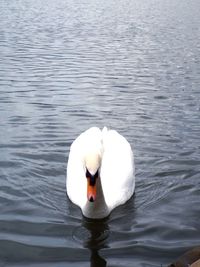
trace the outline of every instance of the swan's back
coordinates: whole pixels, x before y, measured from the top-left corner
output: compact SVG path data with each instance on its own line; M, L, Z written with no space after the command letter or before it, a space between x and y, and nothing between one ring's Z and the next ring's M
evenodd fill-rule
M79 135L74 141L71 146L70 151L75 151L81 154L86 154L90 151L97 150L101 151L102 147L102 131L97 127L92 127L90 128Z
M101 170L101 178L102 186L106 202L109 208L111 209L126 202L132 195L134 191L135 186L134 169L134 162L133 153L130 145L124 137L114 130L108 130L105 127L102 132L103 137L103 154Z

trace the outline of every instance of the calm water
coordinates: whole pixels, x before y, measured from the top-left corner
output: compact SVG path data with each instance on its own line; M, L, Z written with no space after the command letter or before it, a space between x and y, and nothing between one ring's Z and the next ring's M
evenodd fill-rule
M156 267L165 266L186 250L200 243L200 47L199 0L91 0L58 0L54 1L40 0L0 0L0 262L1 266L16 267L86 266L99 267L149 266ZM81 132L92 125L113 127L126 137L134 148L136 169L136 194L127 204L116 209L107 220L96 222L84 220L79 209L68 200L65 189L66 165L70 145L73 139Z

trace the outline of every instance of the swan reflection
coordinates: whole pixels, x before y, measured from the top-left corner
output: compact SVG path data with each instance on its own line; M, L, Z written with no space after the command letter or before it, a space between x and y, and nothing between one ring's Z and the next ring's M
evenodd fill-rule
M108 246L109 229L108 224L108 219L97 220L93 220L85 218L83 220L83 227L88 231L90 235L88 239L84 242L83 246L91 251L90 264L91 267L103 267L107 266L106 260L99 255L99 251L104 248L107 248Z

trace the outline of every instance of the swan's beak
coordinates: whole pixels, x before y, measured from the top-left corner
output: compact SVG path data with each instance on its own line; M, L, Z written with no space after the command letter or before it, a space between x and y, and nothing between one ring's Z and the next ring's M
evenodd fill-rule
M96 197L96 183L93 185L92 186L88 177L87 179L87 195L88 201L93 202L95 201Z

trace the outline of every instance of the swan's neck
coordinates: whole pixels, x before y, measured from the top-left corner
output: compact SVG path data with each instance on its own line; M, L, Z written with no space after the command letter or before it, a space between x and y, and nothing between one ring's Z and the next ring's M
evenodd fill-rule
M85 217L98 219L99 218L107 217L109 213L109 210L107 204L106 204L102 188L100 176L97 180L97 191L96 200L93 202L87 201L84 207L83 208L83 214Z

